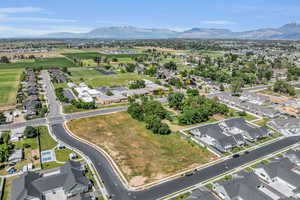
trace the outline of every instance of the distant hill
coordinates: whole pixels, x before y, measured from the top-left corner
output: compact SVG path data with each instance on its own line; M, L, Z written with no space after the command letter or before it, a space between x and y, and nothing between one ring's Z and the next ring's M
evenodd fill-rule
M40 36L43 38L93 38L116 39L154 39L177 38L223 38L230 39L228 38L243 39L285 39L300 40L300 22L293 22L295 23L290 23L278 28L266 28L241 32L233 32L228 29L206 28L194 28L181 32L177 31L173 31L169 29L147 28L141 28L130 26L123 26L107 27L97 28L86 33L70 33L66 32L58 33L53 33Z

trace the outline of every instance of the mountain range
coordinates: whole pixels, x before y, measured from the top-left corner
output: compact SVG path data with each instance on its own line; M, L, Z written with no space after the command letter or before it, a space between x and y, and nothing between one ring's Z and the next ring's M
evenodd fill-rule
M43 38L86 38L119 39L155 39L178 38L201 38L240 39L273 39L300 40L300 22L294 22L282 26L278 28L265 28L259 29L240 32L234 32L228 29L208 28L193 28L189 30L183 31L174 31L169 29L147 28L141 28L130 26L121 26L107 27L97 28L90 31L86 33L67 33L69 32L52 33L40 36Z

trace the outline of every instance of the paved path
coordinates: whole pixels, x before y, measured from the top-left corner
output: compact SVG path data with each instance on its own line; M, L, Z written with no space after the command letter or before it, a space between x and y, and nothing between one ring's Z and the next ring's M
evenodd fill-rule
M45 89L46 93L46 97L49 110L48 116L49 118L54 117L62 116L61 115L61 107L60 103L57 99L55 93L49 74L46 70L42 70L41 73L42 79Z

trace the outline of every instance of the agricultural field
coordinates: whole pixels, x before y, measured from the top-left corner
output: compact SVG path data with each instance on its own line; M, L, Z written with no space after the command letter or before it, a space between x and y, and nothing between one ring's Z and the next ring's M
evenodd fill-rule
M0 86L1 84L0 91L0 108L1 110L5 110L9 109L13 106L14 106L16 102L16 98L19 82L22 71L27 67L33 67L31 68L40 67L44 67L44 68L56 66L59 67L73 67L77 66L75 65L69 60L65 58L45 58L41 59L31 60L25 61L6 64L0 64Z
M92 143L104 149L114 160L120 168L124 175L132 186L136 186L158 180L188 168L195 167L200 165L218 159L212 153L187 139L182 137L179 133L173 133L169 135L156 135L146 129L144 124L131 118L126 112L122 112L112 114L72 120L67 124L69 128L75 135Z
M148 77L134 73L123 73L111 75L105 75L93 69L85 68L73 68L69 70L71 73L71 79L76 83L84 82L88 85L94 87L107 86L111 87L112 86L118 86L127 85L129 82L134 80L149 79Z
M76 53L65 53L61 54L71 59L75 58L80 59L94 59L96 57L101 56L101 54L97 52L80 52Z
M58 58L44 58L32 60L28 61L20 62L5 64L0 64L0 69L10 69L15 68L13 69L20 68L24 68L28 67L33 68L41 67L44 68L56 66L57 67L76 67L76 65L71 61L65 58L61 57L56 57Z
M15 105L16 101L16 97L19 83L20 77L23 70L23 69L16 68L18 69L1 69L0 67L0 86L1 84L0 91L0 109L8 106L12 106Z

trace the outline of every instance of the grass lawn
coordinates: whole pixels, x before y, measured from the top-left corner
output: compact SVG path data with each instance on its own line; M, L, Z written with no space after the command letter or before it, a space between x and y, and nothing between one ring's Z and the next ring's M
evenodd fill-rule
M23 69L1 69L1 64L0 67L0 86L1 84L0 91L0 107L12 105L15 105L16 101L16 97L19 83L21 72L22 74Z
M179 133L175 133L165 136L155 135L146 129L144 124L131 118L126 112L122 112L112 114L79 119L72 120L67 125L73 133L78 136L99 146L112 156L114 160L120 168L131 185L140 185L154 181L188 168L193 167L215 160L216 156L211 153L205 148L203 148L183 138Z
M266 126L268 121L268 119L260 119L262 120L258 120L254 122L253 123L259 126Z
M127 85L129 82L134 80L149 79L148 77L134 73L123 73L111 75L105 75L95 70L86 68L74 68L70 70L71 72L71 79L76 83L84 82L88 85L93 86L91 87L110 86L108 87L115 86L120 86Z
M70 104L63 106L63 113L72 113L81 112L85 112L98 109L110 108L117 107L127 106L129 104L125 102L123 103L117 103L105 105L101 104L97 104L97 108L93 109L88 109L90 110L84 109L80 109L75 107L74 105Z
M58 88L67 88L68 87L67 83L53 83L53 85L55 89Z
M42 164L42 169L44 170L60 167L64 165L59 163L58 163L54 161L53 162L49 162L45 163Z
M254 117L256 116L250 114L246 112L246 115L244 116L240 114L243 113L239 111L232 108L230 108L230 112L234 115L233 116L229 116L230 118L233 117L241 117L245 119L246 120L251 121L257 119L257 117Z
M85 173L85 176L90 180L91 180L92 183L96 190L97 188L98 190L98 186L95 179L93 174L92 171L88 165L87 164L87 169Z
M18 176L15 176L7 178L6 177L5 181L3 193L2 200L10 200L11 198L11 191L12 183L14 179L18 178Z
M40 147L41 151L49 150L54 148L57 144L57 143L50 135L48 131L48 128L45 126L41 126L39 127L38 127L40 135L39 138L40 143Z
M73 113L80 112L88 111L90 110L82 109L78 108L71 104L63 106L63 113L67 113L65 114L69 113Z
M64 162L71 160L69 158L69 154L71 153L75 153L75 152L70 149L66 148L64 149L59 149L61 150L57 149L56 148L55 153L57 161ZM77 159L81 159L81 156L80 155L76 153L77 156Z
M189 195L190 197L192 193L191 192L187 192L185 193L180 195L174 198L174 200L183 200L189 197Z

